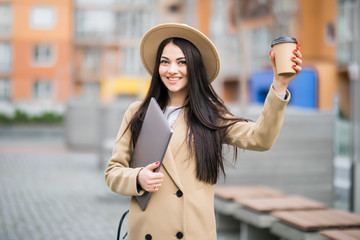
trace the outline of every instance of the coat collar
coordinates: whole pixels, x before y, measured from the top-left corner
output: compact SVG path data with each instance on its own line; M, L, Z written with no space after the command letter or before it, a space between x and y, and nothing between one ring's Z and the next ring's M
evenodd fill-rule
M186 143L186 134L187 130L185 118L184 110L182 110L173 126L173 134L171 139L169 143L169 145L164 157L163 166L176 185L179 187L177 188L183 189L183 188L178 170L176 166L175 159L179 159L177 157L180 153L181 146Z

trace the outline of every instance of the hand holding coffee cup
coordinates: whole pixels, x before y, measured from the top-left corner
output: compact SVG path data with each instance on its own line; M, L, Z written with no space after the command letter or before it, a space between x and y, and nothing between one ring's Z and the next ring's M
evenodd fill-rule
M299 50L299 46L297 41L295 38L285 37L279 37L273 41L271 45L274 50L270 52L270 56L274 72L274 88L280 92L285 92L288 84L293 79L299 74L302 69L300 65L302 62L301 58L302 56Z
M277 74L281 75L282 74L295 74L296 72L293 68L294 62L293 64L292 58L296 56L294 55L293 51L298 48L297 47L298 42L295 38L287 37L280 37L272 41L271 47L272 47L275 54L275 59Z

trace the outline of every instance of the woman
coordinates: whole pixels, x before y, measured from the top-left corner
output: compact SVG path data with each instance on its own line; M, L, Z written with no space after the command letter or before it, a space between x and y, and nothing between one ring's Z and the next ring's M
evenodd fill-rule
M264 105L263 113L255 123L232 115L212 88L210 83L217 77L220 67L219 57L216 49L209 39L196 29L182 24L162 24L151 29L144 36L141 42L140 53L144 67L152 75L151 84L147 95L143 101L131 104L126 112L118 134L112 156L105 173L106 182L112 191L129 196L140 196L146 191L153 193L145 211L141 210L134 197L131 201L128 228L129 240L147 239L195 239L216 240L216 230L213 201L214 197L214 186L220 173L224 172L222 149L223 144L229 144L239 148L261 151L269 149L276 139L283 121L284 110L290 98L290 94L287 90L287 85L301 70L301 52L294 48L293 67L297 74L290 76L274 76L274 80ZM173 129L173 134L159 172L152 172L158 167L159 161L142 168L130 169L129 162L141 127L142 121L151 97L155 98L167 116ZM274 52L269 52L274 72L276 72Z

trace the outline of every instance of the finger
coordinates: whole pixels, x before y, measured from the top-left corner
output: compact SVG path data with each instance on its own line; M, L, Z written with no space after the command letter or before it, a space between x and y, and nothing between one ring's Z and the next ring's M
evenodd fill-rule
M158 190L156 186L157 185L151 185L147 191L150 192L154 192Z
M146 184L143 188L145 191L150 192L154 191L155 189L155 184L151 183L147 183L149 184Z
M162 184L163 180L163 178L159 178L155 179L151 178L153 179L150 179L147 183L150 185L158 184Z
M274 62L275 64L275 53L272 51L270 51L270 58L271 62Z
M292 52L299 58L302 58L302 55L300 51L296 49Z
M272 51L270 51L270 58L273 70L275 73L276 68L275 61L275 53Z
M301 72L302 68L301 66L297 65L293 65L293 67L296 72L297 73Z
M154 185L150 185L144 189L145 191L150 192L155 192L155 190Z
M152 178L155 179L160 179L162 182L163 177L164 179L164 174L160 172L155 172L152 174Z
M147 169L152 171L159 167L160 163L160 161L157 161L157 162L147 165L146 168Z
M155 183L157 184L153 184L146 186L145 190L148 192L154 192L159 190L162 185L161 183Z
M292 61L297 65L301 65L302 64L302 60L301 59L296 57L292 57Z
M160 172L153 172L153 170L152 169L144 168L139 172L138 176L138 180L140 185L143 189L147 191L150 189L151 189L151 185L153 185L156 183L162 183L164 176L164 174Z
M154 190L156 191L159 190L162 185L161 183L159 184L155 184Z
M156 181L162 181L163 177L164 179L164 174L160 172L154 172L151 170L147 170L147 177L150 182L151 180L153 184Z

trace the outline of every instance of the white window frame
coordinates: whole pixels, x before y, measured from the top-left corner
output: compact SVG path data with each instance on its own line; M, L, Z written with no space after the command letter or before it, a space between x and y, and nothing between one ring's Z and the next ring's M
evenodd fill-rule
M32 91L33 99L39 101L49 101L53 100L54 92L54 86L52 81L48 79L38 79L34 81L33 80Z
M0 78L0 101L10 101L11 99L11 94L12 96L11 89L11 81L9 79L1 78Z
M0 35L10 35L12 26L13 18L12 7L9 5L0 5Z
M54 65L56 61L57 55L57 49L56 45L47 43L40 43L32 46L31 57L31 62L33 66L50 67Z
M29 22L30 26L32 29L41 30L49 30L54 29L57 23L57 11L56 7L49 5L36 5L31 8L29 16L30 17Z
M346 1L341 1L338 7L337 18L337 29L336 33L337 47L337 62L340 64L346 64L351 61L352 57L354 53L351 52L351 45L353 41L352 20L353 19L352 12L353 5L351 0L344 0Z
M83 61L84 65L84 69L87 71L93 71L98 72L100 65L100 53L98 49L96 48L87 48L84 52L84 57Z
M98 99L100 90L100 87L98 82L85 82L83 86L83 95L85 99L91 100Z
M11 71L12 65L12 47L11 43L5 42L0 42L0 72L3 73L7 73Z
M79 10L75 12L76 18L76 36L81 37L93 37L91 38L97 37L101 38L113 36L116 31L117 26L116 23L116 13L111 11L103 10ZM98 20L101 19L101 21Z

